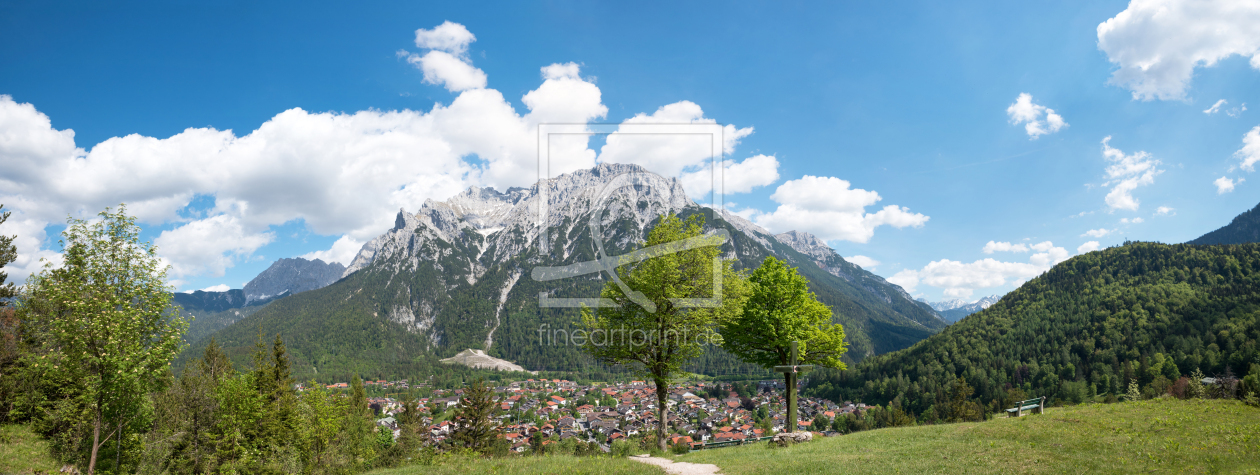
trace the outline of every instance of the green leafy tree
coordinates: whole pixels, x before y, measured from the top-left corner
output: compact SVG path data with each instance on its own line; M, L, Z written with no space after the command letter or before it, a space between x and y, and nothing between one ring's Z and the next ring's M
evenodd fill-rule
M600 297L613 301L614 306L582 309L582 323L590 338L585 341L584 350L603 363L616 365L629 364L636 375L652 380L655 384L658 408L656 438L660 450L666 450L667 385L684 373L683 366L702 353L702 346L712 338L712 326L723 316L740 311L746 286L743 276L732 269L730 261L723 260L715 267L714 260L720 258L720 238L708 237L709 245L685 250L679 241L703 236L703 216L694 214L684 222L671 213L662 217L649 234L644 246L645 250L667 250L657 256L639 262L618 266L616 273L630 292L626 292L616 281L607 282ZM682 299L712 299L709 307L689 307L681 304ZM714 295L715 277L722 280L722 296Z
M799 364L810 364L839 369L847 368L840 358L848 350L842 325L834 323L832 311L808 290L808 280L782 261L772 256L766 258L760 267L753 271L748 279L749 293L742 312L721 321L720 330L723 348L746 362L771 369L776 366L791 364L790 346L793 341L798 341ZM785 381L789 399L795 397L795 375L784 373ZM795 424L797 414L789 408L788 425Z
M115 213L108 208L99 214L100 221L90 222L71 218L63 235L64 263L60 268L47 261L42 272L28 280L28 298L22 306L23 318L37 326L44 339L43 349L29 356L42 377L70 381L77 386L77 401L82 410L74 420L65 421L69 426L86 426L90 431L86 460L88 474L94 473L101 450L112 439L120 451L121 443L142 430L151 411L150 394L162 388L171 361L180 349L187 322L171 309L171 289L165 282L167 267L162 265L152 244L139 242L139 228L121 205Z
M316 472L339 464L338 455L335 445L341 428L342 418L346 410L345 398L334 396L327 391L324 386L313 380L309 384L310 388L303 392L301 399L303 422L301 426L302 444L302 456L306 472Z
M831 422L824 414L820 413L815 416L815 417L811 423L810 428L811 432L812 431L822 432L827 430Z
M481 452L486 452L492 447L496 434L496 424L493 417L497 410L497 404L493 392L493 388L487 385L483 379L478 379L466 388L458 406L454 418L456 426L451 437L464 447Z

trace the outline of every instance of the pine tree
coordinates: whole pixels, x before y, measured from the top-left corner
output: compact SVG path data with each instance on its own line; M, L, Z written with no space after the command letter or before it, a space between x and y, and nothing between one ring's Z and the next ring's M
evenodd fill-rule
M17 257L16 248L13 242L16 236L8 236L0 234L0 306L4 306L6 300L14 297L18 294L15 286L12 282L6 283L7 273L3 271L5 265L14 261ZM11 213L3 210L3 204L0 204L0 226L7 220Z
M489 450L494 441L496 424L492 418L496 412L497 407L492 388L486 384L483 379L478 379L465 389L453 419L456 425L452 437L456 442L464 447L484 453Z

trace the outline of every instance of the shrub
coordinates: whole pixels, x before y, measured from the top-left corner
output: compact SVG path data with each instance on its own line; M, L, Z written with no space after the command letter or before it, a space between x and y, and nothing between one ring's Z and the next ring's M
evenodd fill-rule
M1189 383L1189 378L1182 376L1168 388L1168 394L1179 399L1186 399Z
M684 442L680 442L671 446L671 453L676 454L685 454L690 452L690 445Z
M610 455L617 457L624 457L632 455L636 447L636 445L629 441L624 439L620 439L613 442L610 447Z
M1202 382L1204 375L1198 368L1191 374L1187 389L1187 398L1203 398L1206 396L1206 392Z
M1141 400L1142 397L1139 386L1136 379L1131 379L1128 388L1128 390L1125 396L1126 400L1131 402Z

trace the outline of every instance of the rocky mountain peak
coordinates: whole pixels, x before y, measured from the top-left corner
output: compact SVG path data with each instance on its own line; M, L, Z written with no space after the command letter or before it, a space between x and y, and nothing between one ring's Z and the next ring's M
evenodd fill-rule
M326 263L319 259L309 260L298 258L283 258L278 260L244 286L245 299L249 302L266 300L284 294L294 294L324 287L338 280L346 268L340 263Z
M365 244L342 276L347 276L382 256L407 253L412 261L437 259L438 255L427 255L423 244L436 240L452 243L464 240L465 229L470 229L484 236L485 240L474 240L470 244L484 250L494 248L493 262L501 262L518 254L525 246L535 245L543 230L554 230L590 216L596 211L607 212L614 216L631 216L641 229L663 213L680 211L694 205L676 178L667 178L648 171L639 165L604 163L590 169L579 170L540 181L529 188L510 188L504 193L491 188L472 187L444 201L428 199L415 215L400 209L394 229ZM470 263L469 269L485 268L482 264ZM546 216L539 220L539 211L546 211Z
M793 230L775 235L776 239L797 251L817 259L824 260L829 256L836 253L824 241L807 232L800 232Z

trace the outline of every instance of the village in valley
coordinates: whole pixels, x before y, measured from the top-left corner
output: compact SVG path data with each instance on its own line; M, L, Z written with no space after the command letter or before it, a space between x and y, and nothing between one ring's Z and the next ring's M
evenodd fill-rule
M604 452L617 440L635 438L654 433L657 422L655 384L640 381L583 384L561 379L527 379L493 387L498 408L496 417L498 437L507 440L514 452L531 451L531 437L541 432L544 446L573 438L584 443L597 443ZM669 390L669 444L696 446L721 442L753 441L785 431L786 408L782 381L761 381L753 383L692 382L672 385ZM463 389L429 389L423 382L410 385L408 381L369 380L362 383L368 392L389 394L368 399L381 427L391 429L397 438L400 430L395 415L404 409L398 393L415 389L428 396L417 398L430 443L439 444L451 436L456 425L449 419L459 404ZM866 404L847 402L838 404L825 399L798 397L799 430L816 432L824 436L835 435L833 420L851 413L861 416ZM351 384L342 382L324 386L329 390L349 389Z

